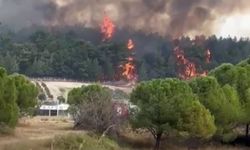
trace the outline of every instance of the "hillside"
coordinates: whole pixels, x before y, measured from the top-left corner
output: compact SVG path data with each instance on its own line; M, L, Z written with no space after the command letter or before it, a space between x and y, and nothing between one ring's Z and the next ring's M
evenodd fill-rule
M77 88L82 86L86 86L92 84L92 83L81 82L63 81L58 81L46 80L42 81L38 79L32 79L33 82L36 82L40 84L45 83L50 91L54 98L57 98L59 96L64 96L62 97L67 98L67 95L70 90L74 88ZM123 84L124 85L118 85L102 84L102 85L111 89L114 90L118 89L123 91L127 93L130 93L132 90L132 86Z

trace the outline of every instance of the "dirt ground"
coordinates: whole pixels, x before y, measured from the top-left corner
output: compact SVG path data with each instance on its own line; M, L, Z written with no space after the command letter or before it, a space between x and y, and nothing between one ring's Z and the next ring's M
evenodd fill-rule
M32 143L36 143L37 142L42 143L42 141L52 140L55 136L59 135L63 135L69 133L80 133L84 131L76 131L72 129L73 127L73 122L69 118L47 117L35 117L33 118L24 118L19 121L19 123L14 132L13 135L4 136L0 136L0 150L8 150L8 148L9 147L14 147L15 144L26 143L26 145L28 144L32 145ZM15 148L9 148L10 149L17 149ZM30 150L33 148L29 149Z
M36 117L32 118L27 118L21 119L13 134L13 135L4 136L0 136L0 150L55 150L50 144L55 136L64 135L70 133L85 134L87 131L79 131L73 130L73 121L68 118L46 117ZM176 142L167 139L167 141L162 141L162 147L171 150L230 150L246 150L250 149L249 147L234 146L226 145L206 145L201 148L189 148L181 144L172 144ZM131 145L133 150L149 150L149 147L152 147L152 141L151 144L149 138L142 138L142 135L137 135L137 136L133 133L130 134L126 132L128 137L122 139L124 143Z

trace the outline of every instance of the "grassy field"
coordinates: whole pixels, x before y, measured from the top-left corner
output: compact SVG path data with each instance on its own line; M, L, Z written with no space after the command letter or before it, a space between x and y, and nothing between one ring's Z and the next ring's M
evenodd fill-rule
M79 131L73 130L73 122L67 118L56 118L37 117L33 118L28 118L20 120L20 122L14 133L12 135L4 136L0 136L0 150L93 150L91 149L98 150L148 150L152 149L153 144L153 140L149 134L138 134L131 132L124 132L124 134L120 136L118 142L112 139L104 138L100 140L99 137L91 135L84 131ZM218 144L208 144L200 146L199 148L195 147L189 147L185 144L181 143L181 144L176 143L176 139L165 139L162 143L162 150L186 150L190 149L199 150L246 150L250 148L237 146L229 146Z
M82 133L79 131L72 130L73 124L74 123L67 118L56 118L36 117L34 118L29 118L21 119L13 134L9 135L4 135L0 136L0 150L30 150L34 148L34 149L39 150L43 150L43 145L58 135L62 135L70 133Z

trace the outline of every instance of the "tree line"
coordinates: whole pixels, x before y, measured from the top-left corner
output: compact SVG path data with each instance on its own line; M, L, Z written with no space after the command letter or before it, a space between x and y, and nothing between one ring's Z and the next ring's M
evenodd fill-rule
M227 63L221 65L210 71L209 76L205 77L198 77L188 80L181 80L176 78L156 79L140 82L131 93L130 98L130 102L136 106L130 110L129 118L131 126L135 129L144 129L153 135L156 142L155 149L159 149L162 137L170 135L179 135L198 138L207 140L212 139L226 142L230 142L237 138L240 134L237 129L243 125L245 126L245 136L248 137L249 131L250 116L249 112L250 108L250 58L234 65ZM102 133L117 121L112 112L112 102L109 90L99 85L90 85L90 86L73 89L69 94L69 101L76 125L88 130L90 129ZM93 119L87 114L94 114Z
M96 29L81 28L71 29L56 29L52 30L46 29L35 29L25 30L18 32L14 32L6 29L0 26L0 65L6 68L9 73L17 72L32 77L55 77L89 81L111 81L124 79L121 75L122 70L121 65L125 63L130 52L126 48L128 38L131 38L135 44L134 52L136 68L139 80L149 80L154 78L175 77L179 74L176 59L173 53L176 44L171 37L163 37L153 34L146 34L141 32L123 31L118 30L113 39L109 41L103 42L101 36ZM193 39L186 37L182 37L178 39L178 46L183 49L186 57L190 60L195 63L198 71L210 70L218 66L222 63L230 63L235 64L241 60L248 57L250 53L250 44L249 39L238 39L229 37L224 38L213 36L208 37L198 36ZM211 52L211 63L207 64L205 61L205 53L208 48Z

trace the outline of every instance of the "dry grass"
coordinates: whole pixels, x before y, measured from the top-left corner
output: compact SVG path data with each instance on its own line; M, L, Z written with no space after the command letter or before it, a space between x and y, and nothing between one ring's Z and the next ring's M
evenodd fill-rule
M34 118L28 118L21 120L13 135L5 136L0 136L0 150L52 150L51 145L53 142L55 137L62 136L70 134L84 134L87 132L72 130L73 122L67 118L58 118L36 117ZM119 150L127 150L129 149L134 150L151 150L154 144L154 140L152 139L151 135L145 132L136 133L131 130L123 130L124 134L120 135L119 142ZM178 142L177 143L178 139L170 138L166 138L162 143L162 150L188 150L186 143ZM207 144L203 145L198 148L190 148L190 150L248 150L249 148L237 146L235 147L227 145L215 144L214 143L209 145ZM54 146L54 150L57 148Z
M33 145L34 147L36 144L38 148L39 147L45 142L52 139L57 135L62 135L70 133L77 133L81 131L76 131L72 130L73 126L73 122L67 118L54 118L40 117L36 117L34 118L29 118L21 119L13 135L4 136L0 136L0 150L4 149L7 150L11 150L15 149L16 145L18 147L24 147L24 149L31 150ZM28 149L29 145L31 148Z

